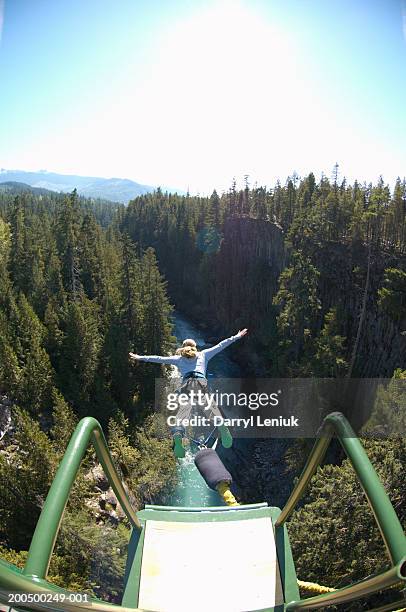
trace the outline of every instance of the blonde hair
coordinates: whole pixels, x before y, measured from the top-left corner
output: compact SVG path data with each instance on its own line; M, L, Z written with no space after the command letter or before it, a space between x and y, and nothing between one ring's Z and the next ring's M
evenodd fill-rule
M185 339L182 344L182 347L181 347L176 350L176 354L180 355L184 357L192 359L196 357L198 352L197 349L196 342L192 339Z

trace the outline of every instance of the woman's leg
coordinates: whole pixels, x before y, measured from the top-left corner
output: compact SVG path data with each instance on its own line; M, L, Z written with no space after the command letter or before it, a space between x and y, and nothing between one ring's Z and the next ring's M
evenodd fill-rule
M190 400L184 405L180 405L176 414L177 420L180 421L186 418L190 418L191 413L194 406L193 405L190 396L190 392L192 389L195 390L196 385L194 384L196 380L191 378L185 381L180 388L179 394L188 395Z
M170 429L173 437L174 449L175 456L178 458L184 458L185 456L184 440L186 437L186 430L184 426L180 424L184 419L189 419L193 408L191 401L190 401L184 405L180 405L176 414L178 424ZM193 388L193 379L189 379L180 387L180 394L189 394L191 389Z
M206 394L207 401L206 406L209 401L211 403L206 411L205 409L205 416L210 419L210 420L214 428L214 416L224 418L218 406L213 397L209 395L209 389L207 380L203 379L197 379L200 387L201 391ZM232 447L232 437L230 432L227 426L223 424L217 426L221 436L221 440L223 447L228 448Z

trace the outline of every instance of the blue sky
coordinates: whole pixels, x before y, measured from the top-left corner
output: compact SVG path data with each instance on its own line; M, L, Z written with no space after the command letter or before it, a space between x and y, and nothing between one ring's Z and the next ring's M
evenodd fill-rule
M406 175L406 8L401 0L59 0L0 0L0 122L0 166L8 169L41 170L109 177L125 177L147 184L171 186L202 193L229 188L232 178L249 174L251 183L270 185L278 178L283 182L290 173L329 173L337 160L342 176L374 182L381 173L388 182Z

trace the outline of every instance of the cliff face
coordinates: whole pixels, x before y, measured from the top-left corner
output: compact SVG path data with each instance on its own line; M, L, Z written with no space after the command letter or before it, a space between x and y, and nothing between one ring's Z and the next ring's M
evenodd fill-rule
M247 217L229 218L224 225L224 237L215 264L215 280L212 307L219 321L224 325L231 326L237 322L258 326L264 317L268 317L272 310L272 300L277 290L279 276L285 266L286 255L282 230L276 225L272 223Z
M238 348L237 355L242 364L246 363L246 373L266 374L266 355L271 352L275 332L277 309L271 303L279 288L278 279L284 268L289 265L289 254L282 229L274 223L247 217L233 217L226 221L220 249L211 261L210 282L206 293L204 306L199 312L199 317L215 334L241 327L249 327L251 341ZM356 338L361 314L368 258L367 248L361 244L351 245L334 242L325 242L313 249L312 262L320 272L318 292L322 308L319 319L319 332L322 326L324 314L331 308L337 308L341 335L346 337L347 361L351 360L351 354ZM406 366L406 335L401 334L406 327L406 321L396 322L378 307L378 290L382 286L385 269L389 267L404 267L404 263L390 254L372 252L365 315L362 326L353 375L360 377L391 377L395 368Z
M295 473L288 470L286 462L286 453L291 446L293 441L289 439L234 439L231 449L224 449L221 445L217 446L217 451L223 462L233 477L234 486L239 500L243 503L267 502L271 505L283 508L293 488Z
M390 254L373 252L371 256L370 269L365 315L362 325L353 376L365 378L370 377L391 377L395 369L406 365L406 336L402 333L406 326L406 321L395 321L378 306L378 290L382 287L385 269L392 267L404 267L404 262ZM342 333L347 339L346 344L349 358L356 339L361 314L363 297L366 281L366 273L368 258L367 248L362 245L352 246L335 243L327 244L316 254L316 265L320 272L319 293L324 312L333 307L338 309L340 321L343 327Z
M275 326L276 309L271 303L278 289L278 278L286 264L286 253L283 231L279 226L273 223L248 217L232 217L225 221L223 237L218 253L211 258L210 269L205 271L211 279L205 289L204 299L197 308L192 307L185 311L207 330L207 341L217 341L218 337L240 328L249 327L249 335L246 341L234 349L234 355L245 373L266 376L267 366L261 353L268 350L270 335Z

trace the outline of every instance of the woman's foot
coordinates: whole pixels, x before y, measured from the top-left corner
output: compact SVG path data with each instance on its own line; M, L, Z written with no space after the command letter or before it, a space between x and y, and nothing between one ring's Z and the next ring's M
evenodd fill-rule
M183 445L183 438L181 433L175 433L173 437L173 443L174 453L177 458L184 458L185 456L185 449Z
M233 439L231 434L227 426L223 425L222 425L217 429L219 429L221 437L222 446L225 448L230 448L232 445Z
M221 481L216 487L219 494L227 506L239 506L240 504L238 503L230 489L230 483L225 481Z

